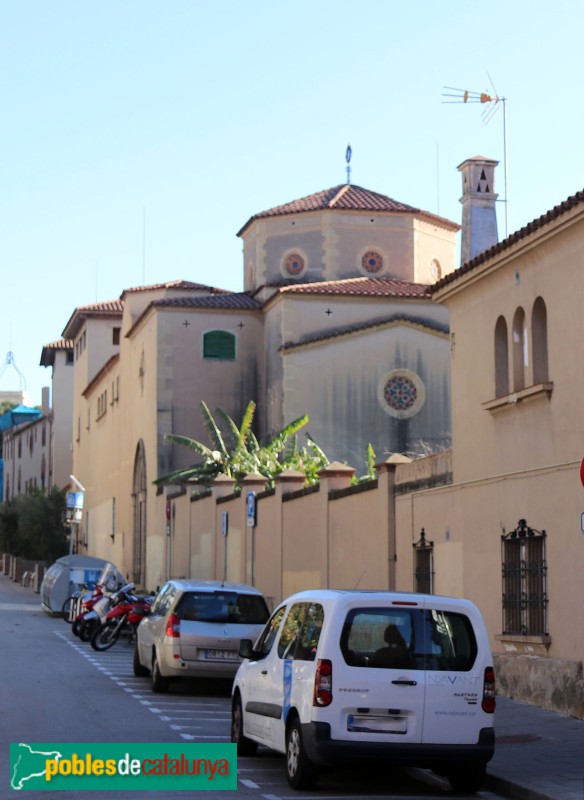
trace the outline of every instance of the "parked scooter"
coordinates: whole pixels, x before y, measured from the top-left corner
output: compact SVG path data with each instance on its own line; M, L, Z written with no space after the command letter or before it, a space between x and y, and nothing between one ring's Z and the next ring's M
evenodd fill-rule
M107 612L106 619L94 631L90 639L92 648L98 651L103 651L112 647L118 640L123 632L128 631L130 635L130 642L134 637L137 626L149 609L153 599L152 597L137 597L130 593L135 584L131 583L122 587L114 596L115 602L112 608Z
M84 642L90 641L95 630L105 621L108 611L112 608L114 595L110 592L103 591L102 587L98 585L96 592L90 599L83 604L82 612L78 617L73 624L73 633L78 636Z

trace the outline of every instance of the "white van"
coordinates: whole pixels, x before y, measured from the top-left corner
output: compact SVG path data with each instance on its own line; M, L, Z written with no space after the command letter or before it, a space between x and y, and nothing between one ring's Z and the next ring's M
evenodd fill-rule
M240 654L244 659L235 676L232 693L232 737L239 755L252 755L259 744L286 754L287 779L294 789L309 789L316 784L322 767L354 760L378 760L384 763L427 768L448 777L455 792L474 792L480 787L494 750L495 674L486 630L478 609L468 600L428 595L373 591L314 590L294 594L277 607L254 645L249 639L241 642Z

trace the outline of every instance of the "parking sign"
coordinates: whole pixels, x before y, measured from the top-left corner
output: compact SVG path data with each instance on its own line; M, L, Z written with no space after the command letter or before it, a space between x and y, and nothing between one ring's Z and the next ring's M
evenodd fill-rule
M255 527L256 505L256 496L254 491L248 492L246 497L247 505L247 527Z

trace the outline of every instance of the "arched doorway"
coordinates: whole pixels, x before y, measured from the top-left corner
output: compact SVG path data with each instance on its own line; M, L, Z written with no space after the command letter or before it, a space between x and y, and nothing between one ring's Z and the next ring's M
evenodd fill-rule
M136 449L133 482L133 557L132 580L136 586L143 586L146 578L146 507L147 493L145 448L141 439Z

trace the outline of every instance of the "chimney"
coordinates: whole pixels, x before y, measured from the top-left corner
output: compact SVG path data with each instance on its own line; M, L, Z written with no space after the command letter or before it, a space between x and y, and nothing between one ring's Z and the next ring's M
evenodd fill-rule
M42 387L42 403L41 405L42 415L46 417L49 416L50 408L50 387Z
M494 176L495 168L499 162L478 156L467 160L458 166L458 170L462 173L463 194L460 200L463 207L462 220L461 265L472 259L498 242L496 207L496 201L498 196L494 191Z

